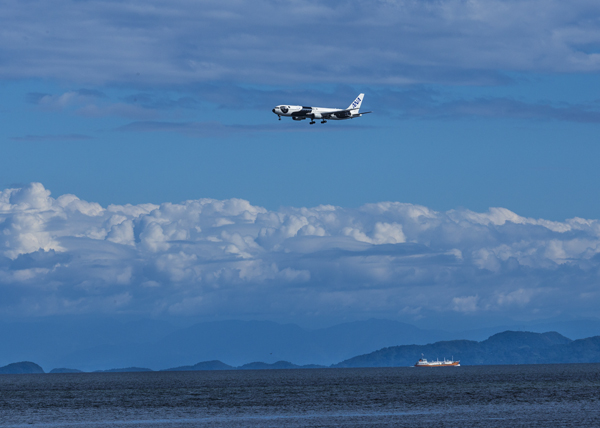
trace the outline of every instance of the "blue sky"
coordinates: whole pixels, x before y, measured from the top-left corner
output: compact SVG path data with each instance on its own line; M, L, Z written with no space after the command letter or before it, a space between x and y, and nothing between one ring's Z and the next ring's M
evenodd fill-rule
M0 189L4 189L0 203L2 317L92 313L270 319L301 322L322 317L330 322L374 316L408 321L439 320L463 313L481 320L593 316L597 302L600 201L596 196L600 180L598 132L600 121L600 5L592 1L370 1L338 3L274 1L61 1L6 1L0 19ZM345 108L361 92L365 93L363 109L375 112L360 119L309 126L307 122L277 121L270 108L283 103ZM407 204L429 214L419 220L399 205L377 212L387 202ZM218 207L208 214L183 202L205 199ZM185 222L160 204L171 203L190 216ZM227 200L247 200L245 209L226 210ZM355 260L363 269L348 277L343 273ZM103 267L92 280L84 275L90 265ZM87 208L67 208L72 194ZM264 233L280 237L267 245ZM185 274L164 264L168 258ZM432 289L441 297L427 299ZM306 248L307 235L316 242Z

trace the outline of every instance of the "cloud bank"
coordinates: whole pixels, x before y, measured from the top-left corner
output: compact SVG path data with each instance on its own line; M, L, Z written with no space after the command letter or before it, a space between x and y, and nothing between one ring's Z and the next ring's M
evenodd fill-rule
M561 314L594 314L600 301L598 282L600 270L600 221L575 218L561 222L524 218L504 208L492 208L483 214L461 209L440 213L423 206L394 202L371 203L355 209L329 206L267 210L240 199L221 200L203 199L177 203L102 206L67 194L53 198L40 182L0 192L0 316L96 313L126 313L158 316L255 317L293 320L304 317L328 317L340 320L374 315L415 318L451 313L539 318Z
M228 0L193 2L187 1L131 0L123 2L58 0L53 2L8 0L4 2L0 35L0 78L46 78L97 84L116 82L132 84L177 85L199 82L229 81L261 84L331 82L337 83L398 84L421 82L483 84L504 82L504 71L535 72L597 72L600 68L600 31L597 25L600 5L594 0L559 1L555 0L424 0L376 0L343 2L258 0L251 2Z

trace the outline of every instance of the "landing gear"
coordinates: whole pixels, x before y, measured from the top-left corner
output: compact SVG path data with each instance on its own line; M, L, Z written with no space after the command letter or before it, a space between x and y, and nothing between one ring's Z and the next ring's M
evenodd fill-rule
M315 119L311 119L310 125L311 123L311 125L317 123L313 120Z
M324 118L321 122L323 124L327 122Z
M279 120L281 120L281 116L279 114L278 116Z

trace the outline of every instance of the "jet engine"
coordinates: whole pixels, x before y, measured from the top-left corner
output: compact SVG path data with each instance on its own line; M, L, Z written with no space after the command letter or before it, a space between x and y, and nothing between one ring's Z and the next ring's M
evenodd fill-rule
M339 112L335 113L335 116L339 118L348 118L352 116L352 113L349 111L345 111L343 112Z

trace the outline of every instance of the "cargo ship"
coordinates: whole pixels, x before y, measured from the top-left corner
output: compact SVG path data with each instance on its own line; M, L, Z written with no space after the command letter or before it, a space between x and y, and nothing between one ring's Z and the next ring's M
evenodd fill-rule
M443 361L435 360L437 361L429 361L425 358L421 358L415 365L415 367L456 367L460 366L460 361L454 361L453 359L449 360L444 359Z

